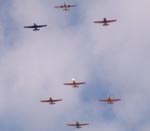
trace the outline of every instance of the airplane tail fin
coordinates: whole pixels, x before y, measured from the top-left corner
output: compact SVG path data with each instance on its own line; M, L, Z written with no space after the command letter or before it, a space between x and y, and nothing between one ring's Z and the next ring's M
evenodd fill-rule
M72 87L77 88L80 86L75 85Z
M114 102L113 101L109 101L108 104L113 104Z
M108 26L110 24L104 23L103 26Z
M39 31L41 29L33 29L33 31Z
M68 11L70 9L68 8L64 8L64 11Z
M52 105L56 103L53 102L48 103Z

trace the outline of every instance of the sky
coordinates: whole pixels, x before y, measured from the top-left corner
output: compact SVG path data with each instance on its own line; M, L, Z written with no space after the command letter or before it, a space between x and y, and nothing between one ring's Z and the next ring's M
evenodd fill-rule
M5 131L47 131L51 130L56 131L60 130L64 131L68 130L73 131L77 129L65 125L69 123L73 123L77 121L90 123L90 125L79 129L85 131L97 131L101 130L106 131L149 131L150 127L150 74L150 32L149 28L150 18L149 14L150 10L150 2L147 0L128 0L124 1L116 0L112 1L106 0L75 0L71 0L65 1L71 4L78 4L67 12L53 7L65 3L61 0L1 0L0 3L0 130ZM88 84L80 86L78 89L62 85L65 82L69 82L73 77L78 81L84 81ZM105 18L112 19L118 20L105 28L99 24L94 24L93 21ZM27 29L22 28L27 25L32 25L34 22L38 24L47 24L48 26L37 32ZM99 102L98 99L108 97L108 95L122 100L112 105ZM55 105L40 103L40 99L47 99L50 97L64 99Z

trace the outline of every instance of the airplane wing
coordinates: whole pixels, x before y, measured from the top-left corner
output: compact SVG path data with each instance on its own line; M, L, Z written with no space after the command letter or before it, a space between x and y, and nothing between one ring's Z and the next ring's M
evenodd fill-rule
M98 101L107 102L110 100L106 99L101 99Z
M38 25L35 27L39 28L42 27L46 27L48 25Z
M72 83L64 83L64 85L75 85Z
M94 21L94 23L104 23L104 21Z
M74 7L78 5L70 5L70 7Z
M82 124L78 124L81 126L85 126L90 124L88 123L84 123Z
M50 100L42 100L39 102L50 102Z
M77 85L86 84L86 82L77 82L73 83L64 83L64 85Z
M108 99L100 99L99 101L105 102L109 102L109 101ZM116 101L120 101L122 99L111 99L110 101Z
M86 82L76 82L75 84L77 85L86 84Z
M67 124L67 126L76 126L76 124Z
M122 99L112 99L112 101L120 101Z
M24 28L36 28L33 26L24 26Z
M56 6L53 8L61 8L61 6Z
M58 5L60 6L54 6L54 8L64 8L64 6L62 5Z
M116 22L118 20L107 20L107 23Z
M54 101L52 102L62 101L62 99L56 99L51 101Z

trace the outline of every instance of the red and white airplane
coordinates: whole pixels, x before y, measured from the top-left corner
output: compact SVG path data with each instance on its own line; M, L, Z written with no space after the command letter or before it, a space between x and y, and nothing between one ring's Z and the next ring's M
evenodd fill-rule
M72 7L74 7L78 5L70 4L66 4L65 1L63 5L55 6L55 8L63 8L66 12L68 10Z
M67 126L72 126L78 128L82 128L82 126L85 126L90 124L88 123L79 123L78 121L74 124L67 124Z
M73 77L72 82L68 83L64 83L64 85L71 85L73 87L79 87L79 85L84 84L86 84L86 82L76 82L74 78Z
M104 25L102 26L106 26L110 24L109 23L118 21L115 19L111 20L107 20L107 18L102 19L104 20L94 21L94 23L100 23Z
M45 102L51 104L55 104L55 102L62 101L62 99L52 99L51 97L47 100L42 100L39 102Z
M105 99L101 99L98 101L107 102L108 104L112 104L117 101L121 101L121 99L116 99L109 97Z

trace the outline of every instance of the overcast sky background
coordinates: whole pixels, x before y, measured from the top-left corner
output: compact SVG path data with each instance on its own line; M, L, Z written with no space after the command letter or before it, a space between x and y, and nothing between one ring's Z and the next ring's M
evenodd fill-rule
M116 0L111 1L109 0L68 0L67 2L73 4L77 4L78 6L68 11L63 11L60 9L52 8L56 5L63 4L63 0L0 0L0 130L5 131L57 131L76 130L75 128L66 126L67 123L74 123L75 121L84 122L90 122L89 126L84 127L79 130L86 131L149 131L150 127L150 65L150 14L150 2L147 0L128 0L124 1ZM85 81L88 83L76 89L63 85L64 82L69 82L73 77L79 81ZM105 18L112 19L117 19L117 23L112 23L110 26L104 27L99 24L94 24L93 21ZM100 103L98 99L107 97L110 96L123 99L123 100L112 105L104 103ZM38 24L47 24L48 26L37 32L22 28L26 25L31 25L35 22ZM51 106L45 103L40 103L40 100L49 98L50 97L63 99L63 101Z

